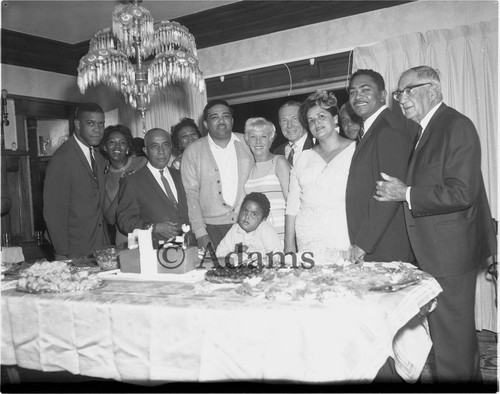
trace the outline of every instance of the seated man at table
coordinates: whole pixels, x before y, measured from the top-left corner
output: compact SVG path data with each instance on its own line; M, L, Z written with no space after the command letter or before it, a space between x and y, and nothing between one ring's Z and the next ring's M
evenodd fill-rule
M134 229L152 229L153 240L156 247L159 240L167 240L180 234L181 225L189 223L186 196L179 171L167 167L171 154L172 145L170 136L165 130L158 128L153 128L146 133L144 139L145 145L143 149L148 159L148 164L134 173L121 178L118 196L117 223L120 229L125 233L132 233Z
M267 197L262 193L254 192L246 195L242 203L238 218L238 222L233 225L217 247L216 255L223 258L234 252L239 253L245 256L253 252L258 252L264 257L267 253L274 252L283 252L283 246L281 241L273 226L267 222L267 218L270 212L270 203ZM257 258L257 254L252 257ZM238 249L239 245L241 250Z

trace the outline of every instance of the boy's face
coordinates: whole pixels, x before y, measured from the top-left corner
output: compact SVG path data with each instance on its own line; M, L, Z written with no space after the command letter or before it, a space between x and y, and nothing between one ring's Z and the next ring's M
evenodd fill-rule
M264 218L264 214L262 209L259 204L253 201L246 201L242 206L240 210L238 219L238 223L242 229L248 233L254 231L260 224Z

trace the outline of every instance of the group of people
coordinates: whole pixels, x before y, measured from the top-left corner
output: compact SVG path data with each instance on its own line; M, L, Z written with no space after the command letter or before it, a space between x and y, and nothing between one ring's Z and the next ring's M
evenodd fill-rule
M182 224L189 223L192 230L191 242L203 249L213 247L221 257L243 244L246 251L311 252L318 263L340 258L356 262L404 261L413 263L436 278L443 290L429 320L438 377L442 381L477 382L481 380L478 345L474 324L475 281L479 266L496 252L496 240L480 168L480 145L475 127L469 119L443 103L440 80L437 71L427 66L418 66L404 72L392 97L398 102L406 120L389 110L384 80L377 71L360 69L351 76L348 89L349 101L339 109L334 94L322 91L312 94L303 102L287 102L279 110L279 125L287 142L270 151L277 133L273 123L261 117L247 119L243 135L233 131L233 110L225 100L213 100L204 107L203 122L208 134L202 138L195 121L185 118L169 132L160 128L152 128L144 136L144 158L132 155L132 136L128 128L118 125L104 129L104 113L97 104L82 103L76 112L74 135L55 152L47 168L44 192L44 216L52 243L59 258L87 256L95 249L111 244L107 226L116 226L116 243L122 243L133 230L150 228L156 243L179 234ZM394 374L394 366L387 362L387 374ZM177 158L172 157L172 149L178 150Z

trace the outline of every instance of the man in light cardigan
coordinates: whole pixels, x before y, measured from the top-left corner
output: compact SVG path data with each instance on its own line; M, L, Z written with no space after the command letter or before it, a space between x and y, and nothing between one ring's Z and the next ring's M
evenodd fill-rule
M208 131L208 135L191 143L186 149L183 154L181 169L182 178L187 197L189 217L193 231L197 239L198 247L205 249L210 242L215 250L222 239L237 220L241 203L245 195L244 186L254 162L253 155L244 140L232 131L233 125L232 109L225 100L213 100L206 105L204 111L204 124Z

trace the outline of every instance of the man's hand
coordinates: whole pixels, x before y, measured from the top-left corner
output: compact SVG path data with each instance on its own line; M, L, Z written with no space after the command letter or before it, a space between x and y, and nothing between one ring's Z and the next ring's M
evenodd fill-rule
M154 227L154 233L167 240L179 235L181 228L180 224L166 221L167 222L157 223Z
M355 263L362 262L365 254L366 254L366 252L358 246L354 244L352 246L351 244L349 251L350 257L350 261Z
M197 239L197 242L198 248L206 250L209 243L212 243L212 247L214 246L209 235L207 234L208 235L203 235L203 236Z
M385 173L381 173L381 176L384 181L376 181L376 195L373 197L378 201L406 201L406 191L408 187L403 182L398 179L394 177L389 176Z

